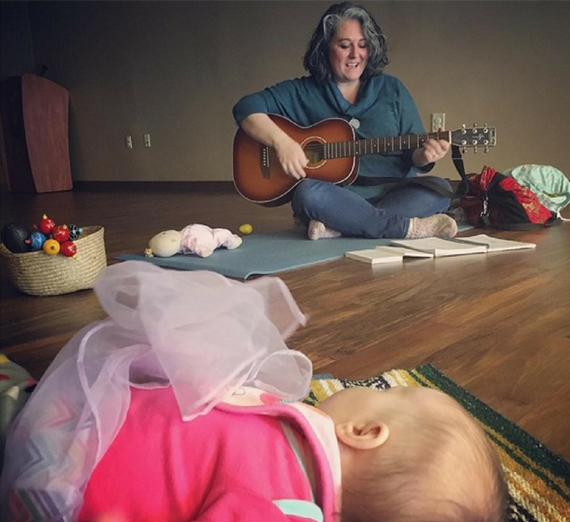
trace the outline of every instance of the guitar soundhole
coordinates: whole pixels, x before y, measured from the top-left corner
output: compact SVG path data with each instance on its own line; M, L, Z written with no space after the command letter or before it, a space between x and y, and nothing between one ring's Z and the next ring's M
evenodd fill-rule
M323 145L320 141L309 141L304 144L304 151L306 155L309 160L309 166L314 167L325 160L324 156Z

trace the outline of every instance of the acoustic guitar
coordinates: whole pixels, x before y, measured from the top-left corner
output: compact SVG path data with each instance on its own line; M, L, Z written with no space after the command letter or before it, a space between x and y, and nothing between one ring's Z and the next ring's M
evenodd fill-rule
M489 147L496 145L496 128L486 126L482 127L464 128L454 131L445 131L389 137L358 139L352 126L344 120L335 118L327 119L308 127L302 127L283 117L276 115L270 115L271 119L284 131L301 145L309 161L305 171L308 178L331 182L343 186L347 186L354 182L358 174L359 157L368 154L390 153L419 147L428 139L445 140L464 149L482 147L487 151ZM233 171L234 183L238 192L246 199L265 206L278 206L290 201L294 187L303 180L295 180L284 172L273 149L256 141L239 128L234 139L233 160Z

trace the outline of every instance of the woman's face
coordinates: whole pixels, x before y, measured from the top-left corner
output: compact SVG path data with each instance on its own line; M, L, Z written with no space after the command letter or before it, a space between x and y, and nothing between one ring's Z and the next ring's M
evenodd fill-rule
M334 79L337 83L346 83L357 82L364 71L367 64L368 54L368 47L362 31L360 23L356 20L350 19L339 25L330 45L329 54L329 60Z

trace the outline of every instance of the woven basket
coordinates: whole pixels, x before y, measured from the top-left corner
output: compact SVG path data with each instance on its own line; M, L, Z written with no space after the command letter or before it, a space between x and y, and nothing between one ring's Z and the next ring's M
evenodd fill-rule
M73 258L60 255L48 255L41 250L32 252L20 253L12 253L0 242L0 252L7 275L17 289L26 294L37 296L52 296L70 293L84 289L93 288L95 279L99 273L107 264L107 259L104 241L104 228L100 226L83 227L82 235L74 241L77 247L77 255Z

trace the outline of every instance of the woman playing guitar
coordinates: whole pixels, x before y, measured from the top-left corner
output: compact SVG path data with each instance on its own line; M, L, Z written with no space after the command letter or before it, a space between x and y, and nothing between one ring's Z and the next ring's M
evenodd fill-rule
M304 58L304 66L309 76L285 81L261 91L244 97L235 105L233 113L243 136L262 147L261 175L251 183L260 186L270 179L272 162L278 164L280 175L289 179L293 188L282 197L260 202L267 204L279 204L290 199L294 213L307 227L309 238L314 239L344 235L377 238L453 237L458 230L455 221L444 213L451 203L449 198L420 185L409 184L395 186L393 178L407 179L431 171L435 162L446 155L450 147L449 140L429 138L403 149L380 153L367 153L360 158L358 150L352 151L353 168L346 179L332 183L311 175L310 171L326 161L310 158L311 150L292 135L296 126L308 128L324 120L339 119L349 123L359 139L387 136L418 135L425 132L413 99L401 81L382 72L388 62L384 34L369 12L348 2L333 5L325 12L313 34ZM431 176L434 182L451 191L449 183L442 178ZM392 178L391 183L375 183L380 178ZM371 178L375 181L364 184L358 180Z

